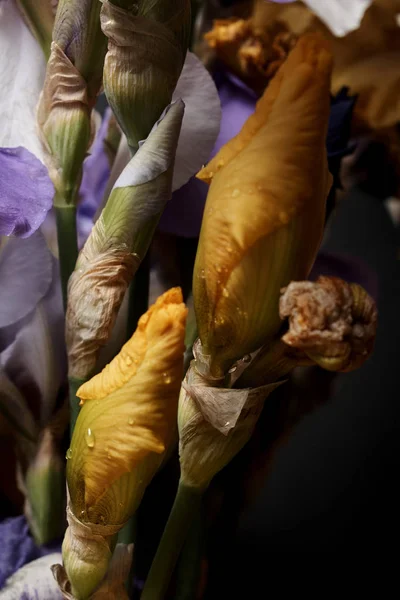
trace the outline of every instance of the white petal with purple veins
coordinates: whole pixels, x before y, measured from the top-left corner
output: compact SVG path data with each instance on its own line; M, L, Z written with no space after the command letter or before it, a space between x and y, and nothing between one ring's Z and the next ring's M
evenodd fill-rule
M62 596L57 584L50 569L52 565L61 562L62 558L61 553L53 553L33 561L27 564L11 576L6 582L5 586L0 592L0 600L62 600Z
M1 84L0 105L1 124L0 129L0 147L12 147L23 146L38 157L43 162L42 148L36 131L36 107L43 84L45 75L46 61L43 53L38 43L24 22L14 0L7 0L0 3L0 80Z

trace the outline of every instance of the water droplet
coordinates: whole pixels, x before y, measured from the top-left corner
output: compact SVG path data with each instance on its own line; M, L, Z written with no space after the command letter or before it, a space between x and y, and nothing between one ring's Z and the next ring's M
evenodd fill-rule
M81 512L80 510L80 515L79 515L81 520L85 518L86 516L86 512L87 511L83 510Z
M125 362L127 366L131 366L132 364L132 358L128 355L126 355L125 360Z
M243 363L248 364L250 361L251 363L251 356L252 355L248 354L244 356L242 360Z
M224 287L222 292L224 297L228 298L229 296L229 291L225 288Z
M219 160L217 164L217 166L218 168L222 168L224 165L224 160Z
M222 272L222 268L219 266L217 266L216 269L217 273L221 273Z
M134 424L134 420L133 418L129 418L128 423L129 425L133 425Z
M200 273L200 277L201 279L205 279L205 270L203 269L201 269Z
M232 197L234 198L239 196L240 194L240 190L236 188L235 188L232 193Z
M164 382L167 384L170 384L172 380L170 376L169 377L168 373L163 373Z
M69 447L66 453L66 459L68 460L72 458L72 449L70 448Z
M224 426L227 427L231 426L230 425L230 421L227 421Z
M231 367L228 371L228 373L233 373L237 370L237 366L235 365Z
M95 440L94 435L90 427L89 429L88 427L85 438L86 443L89 448L93 448L95 444Z
M226 248L226 250L230 255L233 251L233 248L229 246Z

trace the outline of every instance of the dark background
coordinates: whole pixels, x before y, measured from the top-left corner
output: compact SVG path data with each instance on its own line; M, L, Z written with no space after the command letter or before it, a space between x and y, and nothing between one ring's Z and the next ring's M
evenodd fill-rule
M398 315L400 300L400 263L399 234L380 200L356 190L344 197L337 208L324 245L325 250L360 258L376 271L378 278L379 327L374 354L361 369L352 373L339 375L335 380L333 394L329 401L306 416L294 429L286 444L276 451L269 476L259 491L258 496L241 517L230 556L230 567L235 573L235 590L245 589L261 562L266 569L272 553L338 553L351 555L356 558L362 555L379 556L398 542L400 530L398 478L400 462L400 398L398 378L400 371L398 344L400 339L400 322ZM263 578L266 572L257 570Z

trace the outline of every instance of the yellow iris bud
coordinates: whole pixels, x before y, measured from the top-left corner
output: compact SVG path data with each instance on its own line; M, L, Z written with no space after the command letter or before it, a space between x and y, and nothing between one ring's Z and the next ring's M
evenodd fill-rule
M85 598L102 580L107 569L115 539L115 535L137 508L147 486L162 462L164 453L175 434L179 391L183 374L183 362L185 327L187 311L179 288L173 288L158 298L156 302L139 321L136 332L107 367L78 390L82 406L67 455L67 478L70 497L68 518L70 526L67 531L63 547L63 558L68 577L77 598Z
M215 377L224 374L234 361L259 347L275 334L280 326L278 306L280 289L291 281L306 278L313 264L323 234L326 200L331 184L325 146L330 108L330 82L332 66L332 56L323 39L314 33L302 37L269 86L240 133L226 145L197 177L211 183L206 204L195 268L193 287L199 334L206 354L210 355L210 370Z

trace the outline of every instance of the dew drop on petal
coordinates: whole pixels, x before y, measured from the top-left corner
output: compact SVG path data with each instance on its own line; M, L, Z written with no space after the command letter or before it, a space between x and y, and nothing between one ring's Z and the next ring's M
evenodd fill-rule
M127 366L131 366L132 364L132 358L128 355L126 355L125 360L125 362Z
M224 287L222 292L224 297L228 298L229 296L229 291L225 288Z
M237 370L237 366L235 365L231 367L228 371L228 373L233 373Z
M251 356L252 355L248 354L244 356L242 360L243 363L248 364L250 361L251 363Z
M69 447L66 453L66 459L68 460L72 458L72 449L70 448Z
M129 418L128 423L129 425L133 425L134 424L134 420L131 416L131 418Z
M86 443L89 448L93 448L95 444L95 440L94 435L91 429L92 428L88 428L86 433L85 438Z

